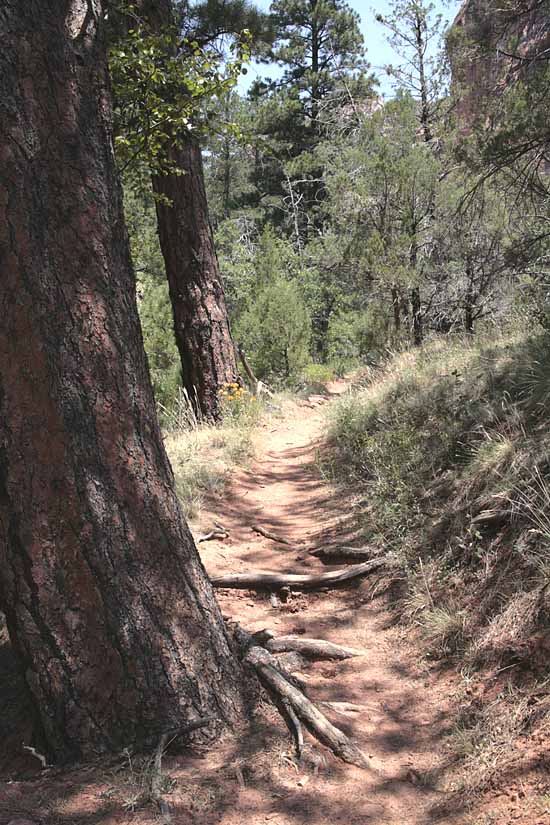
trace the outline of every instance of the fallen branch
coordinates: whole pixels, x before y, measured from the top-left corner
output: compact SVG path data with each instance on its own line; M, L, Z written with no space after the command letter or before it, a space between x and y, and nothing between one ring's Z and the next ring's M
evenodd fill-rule
M347 560L353 563L357 562L361 562L373 559L373 552L372 548L366 547L362 547L356 548L348 546L339 546L337 547L319 548L309 551L310 555L314 556L324 562L331 563L335 561L339 562L345 560Z
M241 344L237 344L237 351L247 377L257 396L259 396L263 394L273 398L273 394L267 385L256 377L252 371L243 348Z
M39 752L32 746L28 746L23 743L22 748L30 753L34 757L39 760L42 766L42 769L46 769L48 766L47 760L45 756Z
M291 542L288 540L273 533L258 525L253 525L251 528L253 531L275 542L281 543L290 546Z
M369 767L365 756L355 744L340 730L331 723L305 695L285 678L278 668L273 656L269 652L262 648L255 646L249 649L244 660L254 668L260 681L272 696L276 697L276 704L284 704L287 709L292 708L294 714L308 729L313 736L333 751L333 753L345 762L364 768ZM293 736L297 737L296 729L293 725L292 730ZM297 740L297 747L303 747Z
M265 644L266 649L273 653L278 653L292 651L298 652L307 658L316 659L330 659L345 660L357 656L364 655L364 651L340 646L324 640L294 636L281 636L281 637L269 639Z
M207 726L218 719L213 716L209 716L189 722L185 725L167 730L161 734L152 765L149 786L140 799L140 803L154 802L158 806L163 825L170 825L173 821L171 808L163 796L163 785L162 758L167 748L175 739Z
M340 584L366 575L388 566L392 563L391 557L386 556L342 569L319 574L280 574L272 572L262 571L251 573L237 573L210 577L213 586L219 588L268 590L278 590L285 586L289 586L304 590L311 590Z
M177 738L184 737L193 732L208 726L214 722L219 722L218 718L214 716L207 716L189 722L183 725L173 727L164 730L160 729L154 732L144 740L144 746L151 747L156 740L164 735L169 737L169 744Z
M222 531L217 529L215 529L201 536L197 539L197 543L199 543L216 539L221 540L228 538L229 534L226 530Z

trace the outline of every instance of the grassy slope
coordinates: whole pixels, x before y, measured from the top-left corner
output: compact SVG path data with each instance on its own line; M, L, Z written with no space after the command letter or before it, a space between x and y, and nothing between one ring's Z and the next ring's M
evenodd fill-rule
M174 411L165 423L165 446L173 468L178 493L186 519L192 519L198 515L205 495L222 490L229 479L233 468L247 463L254 453L254 434L261 422L279 408L278 404L258 399L241 389L238 393L228 394L223 404L223 418L220 424L197 421L184 397L174 407Z
M453 660L462 674L464 687L455 735L456 752L467 761L463 780L470 788L490 785L515 737L548 733L550 652L550 340L516 331L477 338L450 338L434 341L420 351L400 353L381 369L364 375L357 389L334 408L331 427L333 474L361 483L362 499L357 508L367 538L378 551L395 551L404 573L398 604L403 618L419 626L427 656Z

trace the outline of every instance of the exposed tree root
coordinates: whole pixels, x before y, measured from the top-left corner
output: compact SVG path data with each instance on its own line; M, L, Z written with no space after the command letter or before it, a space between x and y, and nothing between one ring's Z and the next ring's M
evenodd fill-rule
M150 785L150 799L157 804L164 824L169 825L172 823L172 814L170 806L163 797L162 792L162 758L169 739L169 734L163 734L160 740L156 751Z
M390 565L393 560L388 555L353 566L320 574L280 574L272 572L262 571L251 573L241 573L210 577L213 586L219 588L228 588L266 590L278 590L285 586L290 586L305 590L312 590L332 585L340 584L369 574Z
M340 646L324 640L294 636L282 636L277 638L273 637L268 639L263 646L272 653L278 653L294 651L299 653L307 658L319 660L328 659L344 660L357 656L364 655L364 651Z
M333 751L334 754L344 761L362 768L369 768L366 757L354 743L340 730L333 725L309 699L282 674L273 655L263 648L257 646L253 646L248 649L244 659L255 671L260 681L274 699L278 707L283 706L287 712L283 714L295 739L300 754L303 746L301 735L301 728L296 726L294 721L296 718L305 725L313 736ZM288 723L289 717L293 722Z
M273 533L258 525L253 525L251 528L253 531L275 542L284 544L290 546L292 543L288 540Z

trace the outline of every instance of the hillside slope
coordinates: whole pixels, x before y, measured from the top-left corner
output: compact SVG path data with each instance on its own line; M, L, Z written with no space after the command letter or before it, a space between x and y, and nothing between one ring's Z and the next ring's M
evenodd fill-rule
M502 335L492 333L481 339L461 338L436 340L420 351L400 354L382 368L362 376L356 391L333 409L331 428L333 474L362 492L357 512L366 539L377 552L394 551L403 572L394 590L400 618L416 627L426 657L457 669L463 678L456 723L455 748L465 767L459 783L467 794L491 788L510 788L509 765L514 764L514 774L548 787L548 760L550 649L550 395L550 342L544 334L533 337L517 331Z

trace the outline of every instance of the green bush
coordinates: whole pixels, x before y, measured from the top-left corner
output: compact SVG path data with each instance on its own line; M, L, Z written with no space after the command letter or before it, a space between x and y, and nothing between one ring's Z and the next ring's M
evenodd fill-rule
M311 333L311 322L297 283L278 276L261 288L254 299L235 325L235 337L244 344L257 377L280 376L287 379L298 374L309 359L309 344Z
M302 381L309 385L319 384L321 385L325 385L334 379L335 375L334 369L330 366L325 364L316 364L312 363L306 365L303 369L300 377Z
M390 324L384 309L375 302L363 311L340 312L331 319L328 334L328 358L330 363L334 365L339 373L345 372L367 358L374 357L387 346L390 336Z

